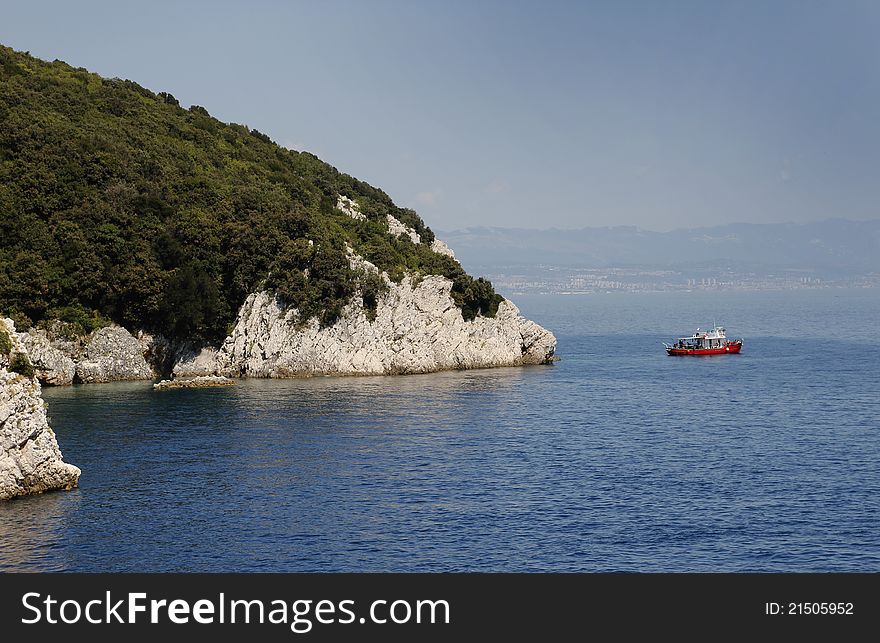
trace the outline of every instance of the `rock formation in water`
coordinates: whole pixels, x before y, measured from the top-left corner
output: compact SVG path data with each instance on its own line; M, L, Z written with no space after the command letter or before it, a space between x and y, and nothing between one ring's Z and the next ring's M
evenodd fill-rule
M152 379L154 375L145 361L140 342L123 328L116 325L99 329L86 344L82 360L77 363L76 376L79 381L85 383Z
M375 315L368 316L360 297L353 297L334 324L322 326L315 317L303 325L295 308L287 307L279 297L265 290L250 294L241 307L232 332L219 347L201 347L191 342L171 342L161 336L140 332L137 339L121 326L104 327L87 336L71 339L60 333L61 324L49 325L55 332L34 329L17 335L30 354L39 379L45 384L95 383L125 380L147 380L169 374L179 378L221 375L235 377L297 377L323 374L360 375L424 373L432 371L548 363L554 354L556 341L552 333L521 316L517 307L508 300L501 301L494 317L479 316L465 321L452 296L453 281L440 275L414 277L408 274L398 283L349 249L351 269L380 277L385 291L377 298ZM422 243L417 232L389 215L389 234ZM353 218L361 216L355 203L339 195L338 208ZM444 242L434 238L430 247L436 252L454 256Z
M141 333L137 339L121 326L106 327L78 340L50 339L45 331L34 329L16 335L30 356L38 378L47 386L127 380L148 380L168 374L178 377L221 375L236 377L293 377L323 374L350 375L422 373L443 370L547 363L554 354L556 341L552 333L521 316L516 306L508 300L502 301L495 316L464 320L451 295L452 281L437 275L415 280L408 275L398 284L382 275L388 291L379 297L374 320L369 319L359 297L352 300L335 323L323 328L314 317L306 324L297 323L297 310L286 307L279 298L266 291L250 294L240 309L235 326L221 346L204 348L185 341L175 346L163 337ZM362 268L378 272L374 266L355 257Z
M153 389L158 391L185 388L209 388L230 386L235 385L235 380L222 376L199 376L182 378L178 378L171 380L163 380L153 385Z
M433 275L422 280L414 287L408 277L400 284L394 284L379 305L375 320L370 322L361 306L350 304L335 325L323 329L313 320L304 328L298 327L291 311L284 311L276 298L264 292L251 295L243 307L234 330L216 355L217 371L230 376L283 377L320 374L349 375L422 373L443 370L546 363L555 350L555 339L551 333L521 316L517 308L508 301L502 302L495 317L464 321L449 295L451 281Z
M451 295L452 281L441 276L432 275L415 280L408 275L398 284L370 263L351 252L348 257L353 268L380 276L387 291L378 300L374 318L370 319L358 297L353 298L337 321L329 327L322 327L315 318L304 324L299 323L296 310L286 308L278 297L266 292L251 293L241 308L233 331L219 349L209 348L180 355L173 369L175 376L189 377L214 374L236 377L293 377L315 375L368 375L424 373L433 371L549 363L554 354L557 341L552 333L520 315L517 307L507 299L501 302L494 317L479 316L469 321L463 318ZM415 231L396 221L389 233L418 237ZM340 198L339 203L353 214L358 210Z
M178 379L220 375L230 377L295 377L317 375L367 375L422 373L443 370L549 363L557 345L553 333L522 317L513 302L502 300L494 317L479 316L465 321L452 296L453 281L438 275L415 277L407 274L399 283L349 249L349 262L353 270L378 276L384 285L384 292L377 298L375 316L369 315L360 297L353 297L334 324L322 326L315 317L303 325L295 308L287 307L279 297L265 290L250 294L241 307L232 332L219 347L201 347L191 342L172 342L159 335L140 332L137 338L120 326L104 327L84 337L66 337L63 324L49 324L49 331L34 329L17 335L30 354L40 382L51 385L151 379L169 374ZM389 215L389 235L422 243L417 232ZM356 203L339 195L336 207L352 218L362 217ZM444 242L434 238L430 249L448 256L454 256Z
M314 319L303 328L295 323L295 311L285 310L276 297L264 292L250 295L241 310L236 327L219 350L205 349L177 363L174 368L175 376L184 377L216 373L234 377L291 377L315 375L367 375L424 373L433 371L547 363L553 355L556 341L552 333L521 316L517 307L505 299L495 317L465 321L449 296L451 282L432 275L413 287L409 279L393 286L380 304L374 322L368 319L362 307L351 303L336 324L322 329Z
M12 320L0 318L0 401L0 500L58 489L70 489L77 486L80 469L63 461L54 433L48 423L45 404L42 399L39 381L29 374L30 365L25 347L17 337Z
M286 306L279 297L265 290L250 294L241 307L232 332L219 347L201 347L190 342L171 342L161 336L141 332L137 339L121 326L110 326L73 341L59 336L50 341L46 331L33 329L18 336L34 357L33 363L42 382L54 385L149 379L169 374L177 378L223 375L229 377L295 377L317 375L367 375L422 373L445 370L549 363L557 345L552 333L521 316L516 305L503 299L494 317L479 316L465 321L452 296L453 281L437 274L418 278L408 275L398 283L349 249L349 262L354 270L380 276L385 290L376 303L375 316L368 316L360 297L353 297L334 324L323 327L315 317L303 325L296 310ZM389 221L389 234L421 242L417 232L397 220ZM337 206L351 217L361 216L355 204L340 195ZM430 247L450 256L453 252L441 241L435 238Z
M145 359L145 352L150 356L149 349L154 348L152 341L146 346L124 328L114 325L108 326L82 337L72 337L56 334L62 324L50 324L50 332L43 329L33 329L16 335L26 349L40 382L45 385L68 385L75 382L86 383L104 383L113 381L152 380L156 375Z

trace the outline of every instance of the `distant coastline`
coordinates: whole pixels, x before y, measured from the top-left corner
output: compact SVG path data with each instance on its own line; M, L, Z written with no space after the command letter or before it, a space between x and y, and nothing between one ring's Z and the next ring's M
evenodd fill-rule
M481 266L467 265L471 269L478 269L489 278L499 291L509 296L525 294L563 294L580 295L617 292L651 292L714 291L723 290L763 292L772 291L819 290L842 288L880 288L880 273L853 276L819 277L810 271L782 270L767 274L757 274L753 272L705 268L662 269L622 267L598 268L581 268L548 264L541 265Z
M456 256L468 269L485 275L501 290L510 295L532 293L657 292L691 290L718 290L763 291L841 288L874 288L880 285L880 220L831 219L803 224L737 224L657 232L629 226L609 227L589 227L569 230L480 227L438 233L456 250Z

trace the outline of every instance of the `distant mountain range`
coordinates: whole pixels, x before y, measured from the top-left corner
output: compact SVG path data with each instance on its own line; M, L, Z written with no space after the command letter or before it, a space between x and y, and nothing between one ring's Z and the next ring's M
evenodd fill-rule
M460 261L471 269L507 266L550 265L574 267L647 267L720 266L749 271L801 270L819 274L858 275L880 272L880 220L856 221L841 219L830 219L817 222L794 224L739 224L658 232L629 227L566 229L476 228L437 233L455 252Z

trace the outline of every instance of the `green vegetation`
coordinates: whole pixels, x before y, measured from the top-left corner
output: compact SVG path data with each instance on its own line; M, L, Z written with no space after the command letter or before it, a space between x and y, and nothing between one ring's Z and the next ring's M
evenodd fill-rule
M4 327L0 325L0 355L4 356L8 356L12 348L12 343L8 333Z
M34 368L26 354L18 352L15 352L10 355L9 362L9 370L29 378L33 378L35 374Z
M36 326L45 330L50 340L59 339L73 341L91 333L96 330L111 324L110 320L102 316L95 311L88 311L75 307L56 309L56 317L51 320L41 320Z
M0 307L22 327L56 318L88 331L114 321L132 329L141 328L174 337L214 342L223 339L247 293L268 287L300 312L300 323L314 317L330 325L359 289L366 309L373 317L382 288L380 281L349 268L346 244L398 281L407 272L417 275L440 274L454 280L453 295L465 319L494 315L500 299L488 281L470 278L456 260L429 251L434 235L414 211L396 206L384 192L341 172L311 154L283 149L259 131L213 119L203 107L182 108L170 93L154 93L129 80L105 79L59 61L48 63L0 46ZM388 213L415 229L426 243L416 244L387 234ZM367 218L357 222L334 208L339 193L355 200Z
M378 274L370 273L363 276L360 282L362 298L362 303L367 319L371 322L376 320L379 298L389 289L386 283Z
M30 378L34 377L35 371L27 355L18 351L12 352L13 345L11 337L5 327L0 326L0 355L8 358L8 371L15 372Z

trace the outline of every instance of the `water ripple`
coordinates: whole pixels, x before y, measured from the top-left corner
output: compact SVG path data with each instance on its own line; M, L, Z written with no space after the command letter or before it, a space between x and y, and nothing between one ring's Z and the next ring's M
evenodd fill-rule
M694 301L651 298L610 300L574 299L526 298L524 310L559 331L561 361L555 367L443 373L425 376L242 382L234 388L154 392L144 383L46 389L52 420L67 460L84 469L80 490L17 500L0 506L0 570L153 571L876 571L880 568L880 412L877 347L851 337L863 320L880 313L877 297L850 298L848 311L832 296L814 298L808 323L796 319L808 304L796 297L772 310L774 326L816 334L822 317L841 331L820 346L758 329L767 310L744 298L739 315L749 337L743 355L704 360L667 358L657 343L698 317ZM641 331L647 320L671 326L665 334ZM629 333L612 326L619 319L634 320ZM734 307L728 299L711 302L715 308Z

